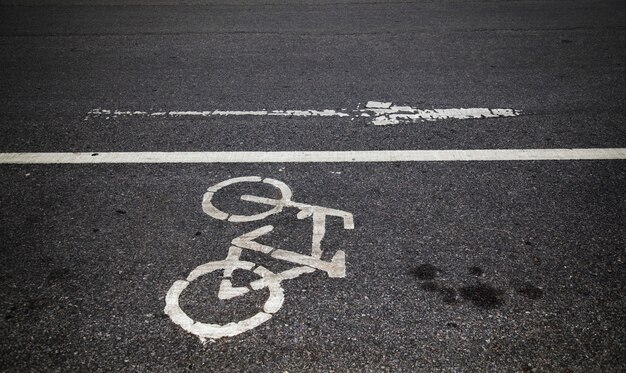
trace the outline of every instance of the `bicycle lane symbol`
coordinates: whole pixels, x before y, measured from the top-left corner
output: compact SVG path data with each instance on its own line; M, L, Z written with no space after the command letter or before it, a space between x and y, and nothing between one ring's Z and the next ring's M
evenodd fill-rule
M318 270L326 272L330 278L342 278L346 276L344 251L338 250L329 262L322 260L322 241L326 232L326 220L328 216L342 218L344 229L354 229L353 215L345 211L292 201L292 190L284 183L278 180L253 176L248 176L229 179L210 187L204 195L202 203L203 212L214 218L235 223L256 221L281 212L285 208L296 208L300 210L297 215L298 219L312 218L312 234L311 255L306 255L258 243L256 239L272 231L274 226L266 225L237 237L232 240L225 259L200 265L190 272L186 279L174 281L166 296L166 305L164 311L174 322L188 332L197 336L203 341L234 336L250 330L269 320L283 306L284 292L281 283ZM204 323L192 319L180 308L179 301L181 293L195 280L204 275L216 271L222 271L223 276L217 295L220 300L227 300L241 296L249 292L268 288L269 296L263 306L263 310L246 319L230 322L223 325ZM216 192L225 187L243 182L261 182L275 187L280 193L280 199L273 199L249 195L241 195L241 200L271 206L268 211L251 215L238 215L225 213L213 205L212 200ZM243 249L262 253L297 266L279 273L274 273L268 269L249 261L240 260ZM232 286L231 278L235 270L251 271L261 277L247 286L237 287Z

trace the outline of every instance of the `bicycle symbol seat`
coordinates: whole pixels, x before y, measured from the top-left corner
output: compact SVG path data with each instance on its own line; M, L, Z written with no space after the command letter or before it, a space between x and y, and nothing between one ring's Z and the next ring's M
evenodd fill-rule
M166 295L166 305L164 311L173 321L187 331L199 337L202 341L236 335L252 329L267 321L282 307L284 299L284 291L281 285L282 281L294 279L306 273L311 273L319 270L327 273L330 278L341 278L346 276L344 251L338 249L330 261L322 260L322 241L326 232L326 216L338 217L342 219L344 229L354 229L353 214L344 211L292 201L292 190L284 183L278 180L253 176L228 179L209 188L203 197L202 206L204 212L215 219L224 220L235 223L256 221L281 212L285 208L296 208L300 210L297 214L298 219L313 219L311 254L307 255L262 244L255 240L272 231L274 227L268 224L232 239L226 259L205 263L192 270L185 280L176 280ZM251 291L256 291L267 288L270 294L263 306L263 310L246 319L223 324L211 324L194 321L180 308L179 299L182 292L195 280L204 275L215 271L222 271L222 278L217 295L218 299L225 300L241 296ZM232 214L219 210L212 202L214 195L221 189L234 184L251 182L269 184L280 191L280 198L274 199L249 195L241 195L240 200L258 203L270 207L267 211L250 215L242 215ZM243 249L264 253L272 258L298 265L279 273L274 273L265 267L240 259ZM231 280L234 270L251 271L260 277L247 286L233 287Z

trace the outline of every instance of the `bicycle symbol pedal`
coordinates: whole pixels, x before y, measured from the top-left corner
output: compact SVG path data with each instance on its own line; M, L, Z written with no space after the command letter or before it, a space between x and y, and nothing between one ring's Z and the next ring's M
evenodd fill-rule
M354 229L353 215L345 211L291 201L292 191L285 183L278 180L253 176L228 179L210 187L204 195L202 203L203 212L214 218L235 223L256 221L281 212L285 208L296 208L300 210L297 215L298 219L313 219L311 254L307 255L262 244L256 241L260 237L272 231L274 227L270 224L260 227L233 239L225 259L202 264L192 270L186 279L174 281L166 296L166 305L164 311L172 320L186 331L198 336L202 341L237 335L254 328L271 319L272 315L282 307L284 299L284 290L280 283L319 270L325 272L331 278L341 278L346 276L344 251L338 249L330 261L322 260L322 241L326 232L326 216L338 217L342 219L344 229ZM269 289L269 296L263 305L263 309L251 317L245 319L224 324L212 324L195 321L182 310L179 304L180 295L192 282L202 276L217 271L222 271L222 278L217 295L218 299L225 300L232 299L254 291ZM281 198L275 199L242 194L241 200L265 205L271 207L266 211L250 215L230 214L220 210L212 203L214 195L223 188L234 184L251 182L268 184L279 190ZM264 267L240 258L244 249L262 253L276 259L298 265L285 271L275 273ZM251 271L260 278L251 282L248 286L234 287L231 280L234 270Z

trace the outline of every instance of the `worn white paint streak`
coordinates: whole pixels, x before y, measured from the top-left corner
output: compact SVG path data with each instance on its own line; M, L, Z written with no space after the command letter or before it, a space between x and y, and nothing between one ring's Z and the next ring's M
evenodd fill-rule
M272 111L267 114L273 116L299 116L303 117L314 116L324 116L328 117L329 116L346 117L350 116L348 113L340 112L333 110L286 110L282 111Z
M512 109L467 108L433 109L420 109L409 106L402 106L394 105L390 102L379 102L371 101L366 104L365 109L361 110L361 116L369 116L372 112L374 117L371 122L376 125L383 125L396 124L403 122L432 121L446 119L474 119L485 118L510 117L519 115L520 111Z
M164 116L181 117L188 116L192 117L197 116L283 116L287 117L296 116L309 117L307 116L349 117L350 113L333 110L275 110L271 111L263 110L250 110L246 111L236 110L220 110L198 111L160 111L156 112L134 111L128 111L101 109L93 109L87 113L87 117L98 117L113 118L123 116Z
M447 119L473 119L486 118L509 117L517 116L518 112L512 109L499 109L477 108L464 109L441 109L423 110L407 111L405 112L391 111L392 109L376 110L380 113L372 120L373 124L378 125L382 125L397 124L403 122L432 121Z
M327 109L321 110L249 110L245 111L239 110L180 111L160 111L156 112L111 110L107 109L94 109L88 112L85 119L92 117L101 117L107 119L122 116L136 116L153 117L157 116L186 117L233 116L266 116L289 117L349 117L353 120L358 117L371 118L371 122L376 125L387 125L405 122L431 121L447 119L470 119L518 116L522 112L518 110L510 109L464 108L438 109L419 109L414 107L394 105L390 102L369 101L364 107L353 110L342 109L338 110Z
M212 115L212 111L170 111L165 114L165 115L174 116L208 116Z
M428 162L451 161L535 161L558 160L599 160L626 159L626 148L591 148L587 149L487 149L465 150L377 150L355 151L317 151L239 152L121 152L99 153L0 153L0 164L68 164L163 163L326 163L345 162L349 163L360 162ZM222 219L229 218L225 215Z

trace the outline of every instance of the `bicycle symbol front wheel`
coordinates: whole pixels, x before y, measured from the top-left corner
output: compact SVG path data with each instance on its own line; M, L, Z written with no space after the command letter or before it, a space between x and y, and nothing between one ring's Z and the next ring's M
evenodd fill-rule
M210 216L220 220L227 220L231 222L249 222L263 219L268 216L281 212L287 202L291 200L292 194L291 190L288 185L278 180L267 178L263 179L257 176L247 176L229 179L219 183L209 188L203 197L202 206L204 212ZM274 200L273 207L266 211L258 214L246 215L230 214L219 209L211 202L216 192L225 187L231 185L245 182L260 182L271 185L280 191L281 196L280 199Z

